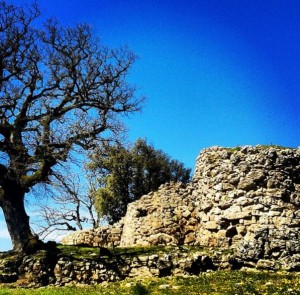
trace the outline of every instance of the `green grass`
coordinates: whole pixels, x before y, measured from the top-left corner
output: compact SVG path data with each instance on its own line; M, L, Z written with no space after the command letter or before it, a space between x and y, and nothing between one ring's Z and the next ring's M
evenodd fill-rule
M167 294L193 295L200 294L244 295L248 294L293 295L300 294L300 275L296 273L277 273L257 271L246 272L244 271L217 271L215 272L206 273L196 277L180 277L156 278L146 278L139 280L128 279L120 282L102 284L95 286L79 286L57 287L49 287L37 289L27 289L0 287L0 295L36 295L40 294L49 295L58 295L101 294L114 295L118 294L122 295L131 294L135 295L152 294L162 295Z
M106 253L102 254L100 248L96 247L80 246L71 246L59 245L58 248L60 252L60 255L64 255L75 258L79 259L88 258L90 259L96 256L98 257L101 256L102 258L116 257L120 256L123 257L128 257L128 258L136 256L149 255L163 253L169 253L172 247L158 246L134 247L124 247L112 248L106 249L110 252L110 256Z
M296 148L289 147L277 145L272 144L270 145L260 145L258 146L262 149L266 149L273 148L282 150L283 149L287 149L296 150Z
M98 247L78 246L72 246L58 245L57 247L61 255L81 259L87 258L91 258L94 256L99 256L100 252L100 250Z
M199 246L137 246L133 247L123 247L109 248L108 250L111 254L112 257L118 257L118 256L131 258L130 257L158 254L162 254L166 253L168 254L173 251L179 251L183 252L188 253L199 251L204 251L205 249ZM58 245L58 250L59 248L60 255L63 255L79 259L88 258L92 258L100 255L101 251L98 247L78 246L74 246ZM107 253L100 256L103 257L108 257Z
M232 153L240 151L242 148L241 146L238 146L234 147L227 147L225 148L227 151Z
M280 150L287 149L296 150L296 148L287 147L278 145L271 144L269 145L262 145L252 146L262 150L266 150L272 148L278 149ZM241 146L238 146L234 147L229 147L225 148L227 151L232 153L240 151L243 147Z

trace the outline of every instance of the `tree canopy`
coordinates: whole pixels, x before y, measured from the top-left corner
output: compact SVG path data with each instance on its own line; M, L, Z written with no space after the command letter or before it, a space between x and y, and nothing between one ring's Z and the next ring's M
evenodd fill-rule
M109 223L114 223L124 216L129 203L138 199L151 191L157 190L160 185L171 181L187 183L190 179L191 169L185 168L183 163L170 158L167 154L160 150L155 149L152 145L148 144L146 140L138 139L135 143L133 147L129 148L119 145L111 146L104 151L92 155L92 160L88 167L94 172L99 189L95 193L95 204L100 216L105 217Z
M78 148L86 150L95 146L98 141L107 139L123 130L119 119L121 115L131 113L140 109L142 98L136 97L134 88L125 81L128 72L135 60L135 56L128 48L110 49L102 45L89 26L84 24L69 28L62 27L57 21L49 20L40 28L33 27L33 21L41 15L36 4L23 9L1 0L0 5L0 202L15 251L24 251L36 244L38 240L31 232L28 216L24 207L24 197L38 183L51 183L51 177L59 177L59 165L68 161L70 153Z

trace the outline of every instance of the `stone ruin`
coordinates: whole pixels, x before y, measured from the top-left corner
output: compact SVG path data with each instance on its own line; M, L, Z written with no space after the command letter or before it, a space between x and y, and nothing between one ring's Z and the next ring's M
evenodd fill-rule
M142 197L138 200L128 205L126 216L114 225L102 227L92 230L79 231L67 236L62 240L62 244L70 245L83 244L92 246L113 247L159 245L192 245L233 251L235 259L243 261L244 265L274 269L282 268L292 270L300 270L300 150L271 146L247 146L234 148L211 147L202 151L197 159L195 173L191 182L186 185L179 183L170 183L163 185L156 191Z

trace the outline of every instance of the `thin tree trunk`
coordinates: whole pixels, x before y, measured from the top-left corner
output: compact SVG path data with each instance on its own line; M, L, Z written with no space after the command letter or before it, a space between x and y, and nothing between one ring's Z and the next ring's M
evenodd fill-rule
M12 242L13 246L13 250L17 252L28 252L36 249L39 243L38 237L34 236L31 231L29 221L29 217L26 213L24 205L24 201L25 193L20 187L16 186L11 186L11 187L4 189L4 194L2 200L2 207L5 219Z

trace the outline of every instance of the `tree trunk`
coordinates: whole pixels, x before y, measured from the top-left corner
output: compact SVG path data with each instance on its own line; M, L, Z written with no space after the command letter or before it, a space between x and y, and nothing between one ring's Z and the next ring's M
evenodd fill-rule
M11 185L10 187L3 189L4 192L1 203L5 219L12 242L13 246L13 250L17 252L27 252L34 251L40 244L38 237L34 236L31 231L29 221L29 217L26 213L24 203L25 191L17 185Z

